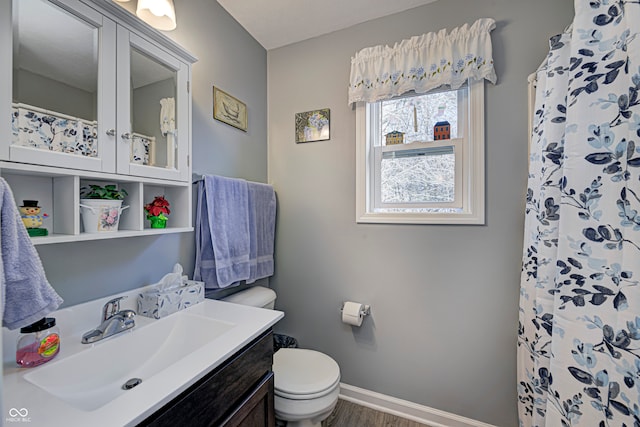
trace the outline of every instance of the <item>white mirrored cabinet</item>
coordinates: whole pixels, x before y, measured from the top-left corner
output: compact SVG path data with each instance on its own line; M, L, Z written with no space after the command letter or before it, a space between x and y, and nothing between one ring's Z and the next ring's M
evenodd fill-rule
M16 200L40 198L54 214L48 226L51 236L33 242L37 243L88 239L82 233L79 217L79 190L81 183L95 180L132 189L125 204L132 206L122 216L126 233L151 232L145 222L143 206L160 192L172 198L172 215L166 232L191 230L191 130L189 80L194 57L164 35L144 24L113 2L94 0L8 0L0 3L0 171L14 189Z

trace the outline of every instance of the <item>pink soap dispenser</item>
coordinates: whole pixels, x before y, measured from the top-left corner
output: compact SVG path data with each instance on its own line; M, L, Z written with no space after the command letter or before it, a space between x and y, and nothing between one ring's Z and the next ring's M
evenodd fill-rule
M44 318L34 323L20 329L21 335L18 341L16 355L16 361L19 366L24 367L33 367L38 366L54 358L58 353L60 349L60 337L55 318Z

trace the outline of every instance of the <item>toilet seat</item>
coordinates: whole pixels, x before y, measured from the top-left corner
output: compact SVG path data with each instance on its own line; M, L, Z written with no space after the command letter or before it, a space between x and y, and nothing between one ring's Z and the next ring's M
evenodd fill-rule
M298 400L305 400L318 398L331 393L339 385L340 377L339 365L329 356L314 350L291 348L284 348L279 350L274 354L273 369L275 380L274 390L276 395L287 399Z

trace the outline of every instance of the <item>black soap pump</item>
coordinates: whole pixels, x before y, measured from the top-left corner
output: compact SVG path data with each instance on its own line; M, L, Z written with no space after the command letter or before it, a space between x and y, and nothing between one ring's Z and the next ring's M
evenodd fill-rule
M19 366L24 367L31 367L38 366L52 359L59 353L60 347L60 335L57 327L55 318L42 318L42 319L30 325L20 329L21 335L18 341L16 353L16 361Z

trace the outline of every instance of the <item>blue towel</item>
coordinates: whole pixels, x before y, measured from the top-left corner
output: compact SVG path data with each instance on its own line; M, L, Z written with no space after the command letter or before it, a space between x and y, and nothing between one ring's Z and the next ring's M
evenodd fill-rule
M198 202L196 222L197 231L196 236L196 261L194 278L205 282L205 288L224 288L249 278L250 268L249 258L250 252L248 185L244 180L217 176L205 175L198 189Z
M29 325L39 320L58 308L63 301L48 282L38 254L22 222L10 188L4 179L0 178L0 234L2 261L0 265L0 274L2 298L1 297L2 325L11 330Z
M258 279L272 276L274 272L274 261L273 257L274 247L275 226L276 212L276 199L274 190L271 185L259 183L249 182L249 201L250 263L250 272L249 277L246 281L248 284L253 283Z

